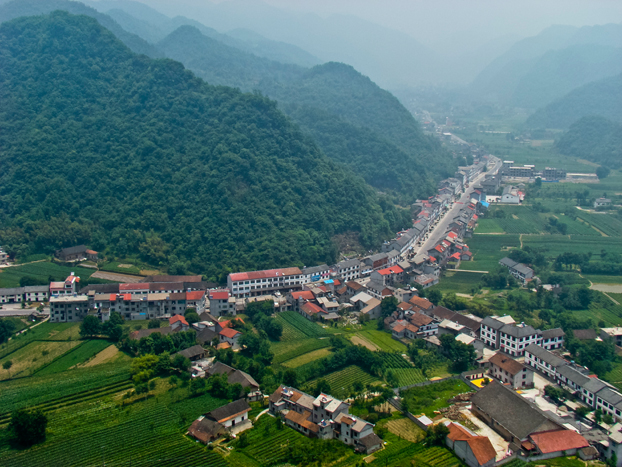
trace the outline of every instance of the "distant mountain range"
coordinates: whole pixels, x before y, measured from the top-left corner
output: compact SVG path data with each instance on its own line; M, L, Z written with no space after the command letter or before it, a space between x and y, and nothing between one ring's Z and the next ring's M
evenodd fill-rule
M539 109L527 119L525 126L532 128L551 128L562 129L567 128L576 121L585 116L600 116L618 122L622 122L622 74L614 76L590 83L573 90L564 96Z
M481 97L517 107L536 108L546 104L562 96L573 89L590 82L617 74L622 72L622 24L609 24L579 28L568 26L551 26L537 35L517 42L505 53L495 59L479 74L470 87L470 91Z

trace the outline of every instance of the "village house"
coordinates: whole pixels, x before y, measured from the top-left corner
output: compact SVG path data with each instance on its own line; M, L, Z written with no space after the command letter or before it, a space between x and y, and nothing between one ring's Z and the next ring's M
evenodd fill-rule
M384 285L391 286L397 283L401 283L404 278L404 272L401 267L396 265L397 266L392 266L372 272L370 276L370 280L380 282Z
M551 379L555 379L557 369L569 363L568 362L542 347L535 344L531 344L525 348L525 364L530 366Z
M594 208L596 208L609 207L611 204L611 199L610 199L602 197L597 199L594 202Z
M44 285L42 286L28 286L13 288L6 288L0 289L0 304L7 303L36 302L44 302L48 300L49 294L49 286Z
M343 282L352 281L361 277L361 262L357 259L351 259L349 260L345 260L338 263L333 267L333 271L339 279Z
M3 265L8 263L9 258L8 254L4 251L2 247L0 247L0 265Z
M181 355L186 358L187 358L191 361L194 361L202 359L205 357L206 353L205 349L200 345L195 345L188 348L178 352L173 355Z
M231 347L235 348L239 347L238 342L239 339L242 335L242 333L232 328L227 327L223 329L219 332L219 337L220 343L228 343Z
M540 345L544 348L549 351L563 348L564 344L564 339L565 335L564 331L560 328L551 329L542 331L542 340Z
M318 266L308 267L302 268L303 283L316 282L321 280L330 279L330 269L328 265L324 264Z
M240 384L243 389L249 388L249 397L256 396L259 391L260 386L254 378L247 373L229 366L220 362L216 362L207 370L207 374L210 376L218 374L219 375L226 374L228 384Z
M369 454L381 448L383 442L373 431L374 425L359 418L349 414L349 404L322 393L315 398L294 388L281 386L269 397L269 410L271 414L281 416L286 424L307 436L323 439L337 439L345 444L354 446L356 451Z
M226 315L237 315L235 297L231 297L228 290L214 290L209 292L209 306L210 314L215 317L218 317Z
M89 309L89 300L87 295L56 295L50 297L49 301L50 305L50 322L56 323L59 322L69 322L82 321L87 314Z
M499 381L504 384L508 384L514 389L525 388L529 388L533 386L533 382L534 374L532 370L505 354L499 352L489 359L490 366L489 371L490 375Z
M250 407L245 399L240 399L214 410L200 417L192 423L188 431L188 434L204 444L206 444L217 439L237 426L239 431L241 426L247 429L252 427L249 417Z
M602 328L600 331L600 336L603 341L611 340L617 346L622 348L622 327L613 327L611 328Z
M457 457L464 461L470 467L491 467L495 464L496 458L496 452L488 437L476 435L459 423L455 422L447 422L447 426L449 433L446 437L446 445L453 450Z
M60 249L55 252L55 257L62 261L78 261L88 259L95 261L97 261L98 253L94 251L90 250L84 245L77 246Z
M508 268L510 274L523 283L526 283L534 278L535 274L533 270L521 263L516 262L507 257L505 257L499 261L499 264Z

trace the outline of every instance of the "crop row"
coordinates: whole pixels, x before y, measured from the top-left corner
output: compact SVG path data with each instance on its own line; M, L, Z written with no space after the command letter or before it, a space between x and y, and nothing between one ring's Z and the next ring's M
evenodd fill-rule
M364 371L359 366L351 365L342 370L331 373L323 377L329 384L333 390L351 387L355 382L359 382L363 384L366 384L378 382L378 378L375 377Z
M296 341L284 342L279 342L275 344L272 344L271 349L274 352L275 356L273 360L274 363L281 363L294 358L311 351L327 347L330 345L329 339L324 339L310 338Z
M622 235L622 221L608 214L592 214L581 211L579 217L595 227L606 235L618 237Z
M49 365L38 370L36 374L40 375L56 373L65 371L78 364L80 364L88 360L111 345L113 344L106 340L95 339L87 341L55 360Z
M303 334L308 337L319 337L326 336L329 334L322 327L315 323L306 319L301 315L293 311L286 311L278 315L279 317L291 326Z
M404 369L408 368L412 368L412 366L402 355L397 353L383 352L379 352L380 357L382 358L383 364L385 368L392 368L397 369L401 368Z
M423 374L422 374L421 370L414 368L407 368L405 369L396 369L392 370L396 377L398 381L399 387L403 387L420 383L427 380Z

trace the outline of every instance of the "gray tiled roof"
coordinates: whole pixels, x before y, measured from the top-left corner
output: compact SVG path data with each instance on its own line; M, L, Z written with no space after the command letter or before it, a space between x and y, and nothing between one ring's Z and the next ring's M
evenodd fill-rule
M325 264L317 266L303 268L302 271L303 274L315 274L321 272L323 272L329 270L329 267Z
M597 378L588 378L588 381L583 384L582 387L583 388L594 394L595 394L602 389L607 387L607 385L602 381Z
M523 274L524 275L532 274L535 272L530 268L521 263L519 263L514 266L513 265L513 269Z
M506 324L491 317L486 317L482 320L481 324L493 329L498 330L505 326Z
M338 267L342 268L346 268L354 266L359 266L361 262L357 259L351 259L349 260L345 260L338 263L337 264ZM385 255L387 254L382 254Z
M472 396L472 404L480 410L488 415L520 440L527 438L531 433L561 429L559 425L550 420L538 409L526 399L512 390L496 382L492 382Z
M533 335L541 332L528 325L522 326L518 326L511 324L505 324L500 330L500 332L504 333L513 337L519 338Z
M232 402L214 410L208 413L207 416L217 421L240 413L244 411L250 411L251 408L245 399L239 399L239 400Z
M590 379L590 378L577 371L577 370L567 365L556 368L556 373L558 373L578 386L583 387Z
M542 331L542 337L545 339L550 339L558 337L562 337L566 335L565 334L564 331L560 328L554 328L556 329L551 329Z
M525 351L537 357L545 362L550 364L553 368L557 368L567 364L565 360L559 357L545 349L535 344L531 344L525 348Z
M505 266L508 267L514 267L517 263L509 258L507 256L499 261L500 264Z
M598 397L614 406L622 402L622 395L608 387L605 387L597 393Z

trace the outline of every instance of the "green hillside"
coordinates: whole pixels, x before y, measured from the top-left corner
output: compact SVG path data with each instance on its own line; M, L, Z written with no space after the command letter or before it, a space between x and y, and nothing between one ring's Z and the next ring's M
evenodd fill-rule
M302 129L313 137L328 156L340 162L345 162L369 183L379 189L397 194L399 198L408 201L432 194L435 181L454 173L455 165L451 156L436 139L424 135L417 122L395 97L349 66L339 63L327 63L310 69L278 63L243 52L204 35L196 28L183 26L158 43L158 47L169 57L181 61L185 66L210 83L236 86L244 90L259 90L279 102L282 109L291 116ZM370 176L366 166L370 158L376 161L377 170L385 174ZM361 140L360 133L368 135Z
M608 120L602 117L592 116L594 117L584 117L571 125L569 129L556 143L557 150L563 154L573 157L578 157L604 165L608 167L618 169L622 164L622 125Z
M0 243L12 252L50 251L79 241L118 254L136 253L151 264L173 264L214 277L229 270L334 261L336 253L332 235L350 231L360 232L360 242L369 247L391 231L387 218L402 224L403 216L385 202L386 218L375 194L361 179L328 159L266 98L224 87L213 87L194 77L177 62L135 55L93 19L59 12L46 16L22 18L0 25L0 109L0 164Z
M77 15L84 15L89 16L95 19L104 27L110 31L129 48L136 53L144 54L153 58L160 58L164 55L152 45L140 37L125 30L116 22L110 17L98 11L79 2L67 0L16 0L0 4L0 23L24 16L40 15L49 13L56 10L62 10Z
M598 115L617 122L622 122L622 82L622 73L615 76L589 83L574 90L563 97L552 102L546 106L538 110L527 119L526 126L533 128L567 128L581 117Z

